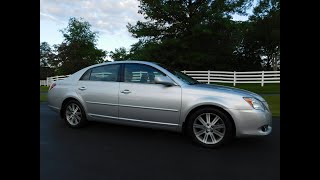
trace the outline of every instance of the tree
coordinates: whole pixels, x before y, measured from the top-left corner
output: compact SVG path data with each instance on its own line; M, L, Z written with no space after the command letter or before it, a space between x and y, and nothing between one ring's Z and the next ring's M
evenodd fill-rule
M260 56L261 53L255 42L255 40L252 35L252 34L256 33L252 30L254 29L254 24L250 22L246 21L247 22L238 22L237 28L238 27L237 37L237 41L234 53L234 57L233 62L229 65L236 71L253 71L262 70L262 60Z
M46 79L46 77L53 76L54 74L54 69L51 65L51 63L53 60L55 55L54 54L50 46L47 42L41 42L40 45L40 79Z
M110 57L115 61L117 61L128 60L130 55L127 51L126 48L122 47L121 46L118 50L117 47L114 52L112 50L110 53Z
M55 74L54 69L49 67L40 66L40 80L44 80L48 77L54 76Z
M236 13L241 14L245 14L245 10L251 5L251 0L183 0L178 1L156 0L140 0L140 8L139 13L145 16L146 22L138 21L135 25L129 24L126 26L133 37L139 38L139 43L132 45L131 55L134 57L139 57L143 60L150 60L160 62L176 68L185 69L203 69L205 68L215 70L231 70L230 63L234 57L234 53L236 45L235 33L237 29L236 23L231 20L231 14Z
M71 74L83 68L94 64L103 62L106 55L106 51L96 48L97 36L97 32L93 32L91 29L91 25L87 22L82 19L71 18L70 17L68 27L60 31L63 35L64 39L62 43L55 46L55 50L57 54L54 64L57 68L57 74Z
M254 26L251 30L251 34L250 35L256 47L259 51L261 58L263 61L264 69L269 70L278 70L280 63L280 0L260 0L258 5L254 9L254 14L250 18Z
M47 42L41 42L40 45L40 66L43 67L48 67L50 63L50 62L54 57L54 55L50 46Z

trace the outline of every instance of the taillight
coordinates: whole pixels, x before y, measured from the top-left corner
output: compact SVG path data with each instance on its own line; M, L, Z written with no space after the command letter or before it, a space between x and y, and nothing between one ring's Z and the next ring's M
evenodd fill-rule
M49 91L54 87L56 86L56 83L52 83L50 86L48 91Z

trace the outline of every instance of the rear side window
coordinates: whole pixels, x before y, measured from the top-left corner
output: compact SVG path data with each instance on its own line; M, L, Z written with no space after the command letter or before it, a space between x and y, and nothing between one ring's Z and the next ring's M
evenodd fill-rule
M84 73L80 79L81 80L89 80L91 72L91 69L88 70Z
M106 65L93 68L92 68L89 79L91 81L102 81L115 82L119 81L119 72L120 66L119 64L116 64L112 65Z

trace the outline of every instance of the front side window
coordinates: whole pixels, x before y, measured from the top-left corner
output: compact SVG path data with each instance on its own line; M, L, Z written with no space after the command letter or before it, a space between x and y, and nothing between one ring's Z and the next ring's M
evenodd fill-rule
M181 80L186 83L190 85L196 84L200 84L201 83L191 77L183 73L178 70L167 67L161 64L157 63L160 66L168 71Z
M117 82L119 79L118 75L119 73L120 65L119 65L113 64L115 65L105 65L97 67L95 67L88 71L87 74L90 71L90 76L86 74L84 74L84 77L88 77L89 76L88 80L91 81L100 81Z
M166 76L165 74L158 70L154 68L147 65L139 64L125 64L124 73L124 82L139 83L155 84L154 78L158 76Z

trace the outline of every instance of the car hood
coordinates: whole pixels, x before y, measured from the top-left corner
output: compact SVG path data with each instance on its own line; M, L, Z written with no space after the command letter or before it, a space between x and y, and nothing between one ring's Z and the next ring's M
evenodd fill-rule
M212 85L206 84L196 84L191 86L194 86L207 89L210 90L220 90L225 92L229 92L233 94L237 94L248 97L253 97L261 101L265 101L261 96L257 94L250 91L245 90L237 88L225 86L219 85L210 84Z

